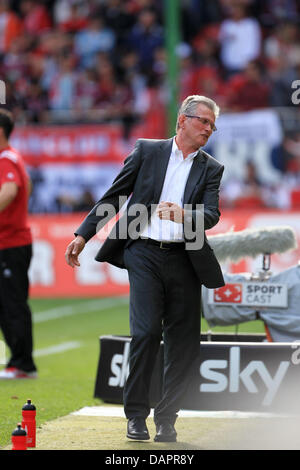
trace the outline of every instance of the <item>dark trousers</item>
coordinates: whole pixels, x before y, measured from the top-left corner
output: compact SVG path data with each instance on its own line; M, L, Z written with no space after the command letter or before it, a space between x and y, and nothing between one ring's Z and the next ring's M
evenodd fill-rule
M142 240L137 240L125 249L124 261L128 270L130 286L130 327L131 337L129 363L129 375L124 388L124 410L127 418L140 417L146 418L150 414L149 397L150 382L161 339L164 341L164 367L162 399L154 408L154 419L156 423L164 421L175 422L182 398L188 384L187 380L190 368L199 355L200 339L200 311L201 287L185 250L165 250L149 244Z
M16 247L0 250L0 327L7 345L10 349L11 357L6 367L15 367L27 372L35 371L36 369L32 356L33 343L32 336L32 318L31 311L28 304L28 294L29 288L28 271L32 255L32 245Z

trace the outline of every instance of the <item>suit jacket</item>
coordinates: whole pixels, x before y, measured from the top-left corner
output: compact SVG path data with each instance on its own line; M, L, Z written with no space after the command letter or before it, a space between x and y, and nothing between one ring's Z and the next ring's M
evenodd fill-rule
M124 162L124 166L110 188L91 210L75 233L84 237L87 242L92 237L109 221L109 207L113 207L117 213L119 209L119 196L130 198L123 216L118 220L96 256L96 261L107 262L121 268L125 268L123 257L124 250L137 237L129 230L132 226L136 227L137 213L133 208L139 207L141 211L138 216L140 223L140 230L149 219L159 201L172 148L172 138L166 140L138 139L134 149ZM216 225L220 216L219 207L219 187L224 168L218 161L200 149L193 162L185 188L183 204L189 204L192 219L196 224L197 210L196 204L204 204L204 231ZM187 250L189 256L201 284L209 288L224 286L224 281L221 269L212 249L208 243L204 232L204 242L201 249ZM190 243L191 239L185 241Z

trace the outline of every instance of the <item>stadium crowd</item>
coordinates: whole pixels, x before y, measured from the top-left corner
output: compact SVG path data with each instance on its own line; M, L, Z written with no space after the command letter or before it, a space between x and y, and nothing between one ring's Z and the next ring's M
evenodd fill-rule
M163 2L152 0L58 0L51 1L23 0L18 2L0 0L0 31L1 75L8 86L8 103L17 113L18 120L26 122L49 122L60 118L64 120L88 118L97 120L114 119L134 113L141 114L145 111L145 92L148 87L165 87L166 55L164 47L163 12ZM178 55L180 59L181 97L195 93L206 94L217 100L223 110L242 111L270 106L291 106L290 82L298 77L300 68L299 3L294 0L277 1L225 0L191 0L181 2L182 41L178 48Z
M130 132L130 127L157 106L164 106L167 96L166 75L167 67L164 43L164 2L157 0L0 0L0 74L6 85L6 106L13 111L17 123L26 124L78 123L122 121L127 136ZM223 112L246 111L271 107L294 107L291 98L291 83L300 78L300 6L298 0L181 0L181 18L182 38L177 50L180 66L180 100L194 93L209 96L219 104ZM298 178L300 161L299 134L294 133L285 140L281 154L281 170ZM259 186L259 179L254 177L255 184Z

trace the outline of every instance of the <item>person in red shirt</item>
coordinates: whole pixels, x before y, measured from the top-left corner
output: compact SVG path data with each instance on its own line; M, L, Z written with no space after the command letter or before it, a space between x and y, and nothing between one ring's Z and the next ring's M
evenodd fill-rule
M0 373L0 379L37 378L37 370L32 357L33 342L32 335L32 316L28 301L29 284L28 271L32 255L32 237L27 218L28 210L28 199L30 191L30 182L21 155L9 145L9 138L14 126L13 114L4 109L0 109L0 253L0 325L5 341L11 352L11 357L5 368Z
M262 64L258 61L250 61L242 72L233 76L228 83L226 105L227 109L233 112L243 112L258 109L267 108L270 104L270 85L264 74Z

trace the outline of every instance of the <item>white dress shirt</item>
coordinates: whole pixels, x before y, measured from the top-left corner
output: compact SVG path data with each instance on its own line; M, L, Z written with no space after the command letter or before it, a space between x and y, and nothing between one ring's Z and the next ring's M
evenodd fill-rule
M191 153L184 160L182 151L178 149L175 138L174 136L173 141L172 149L167 169L159 202L171 202L183 207L183 202L184 192L189 173L190 172L194 157L197 155L198 151ZM183 231L183 224L174 222L170 220L161 220L155 211L141 234L141 238L150 238L160 241L184 242Z

